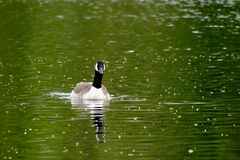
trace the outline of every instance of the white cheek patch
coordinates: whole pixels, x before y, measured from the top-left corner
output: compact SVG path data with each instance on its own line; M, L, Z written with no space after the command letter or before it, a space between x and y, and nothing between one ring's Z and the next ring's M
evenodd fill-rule
M98 70L97 65L99 64L97 63L96 62L95 69L97 72Z
M105 71L105 65L103 65L104 67L103 66L103 71Z
M98 64L97 62L95 65L95 70L98 71L99 71ZM105 71L105 64L103 64L103 71Z

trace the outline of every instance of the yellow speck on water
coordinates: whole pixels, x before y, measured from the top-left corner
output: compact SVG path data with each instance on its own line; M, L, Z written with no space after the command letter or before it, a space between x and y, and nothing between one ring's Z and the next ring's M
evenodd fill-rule
M189 149L188 152L190 154L194 153L193 152L193 149Z

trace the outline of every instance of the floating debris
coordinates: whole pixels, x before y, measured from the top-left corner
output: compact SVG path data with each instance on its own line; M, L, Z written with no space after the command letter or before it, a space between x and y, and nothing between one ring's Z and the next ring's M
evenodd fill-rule
M190 154L192 154L194 152L193 149L189 149L188 152Z

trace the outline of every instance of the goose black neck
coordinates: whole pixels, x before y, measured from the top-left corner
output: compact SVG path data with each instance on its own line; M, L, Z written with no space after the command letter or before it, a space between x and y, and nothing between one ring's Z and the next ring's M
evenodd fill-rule
M103 74L101 74L95 70L95 74L94 79L92 86L93 86L98 89L101 88Z

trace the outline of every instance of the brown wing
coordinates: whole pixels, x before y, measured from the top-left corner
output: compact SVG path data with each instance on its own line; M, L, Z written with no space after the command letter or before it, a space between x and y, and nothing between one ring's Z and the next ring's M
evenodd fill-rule
M74 92L77 94L81 93L82 91L82 95L83 94L89 91L92 85L92 83L88 82L81 82L77 84L74 88Z

